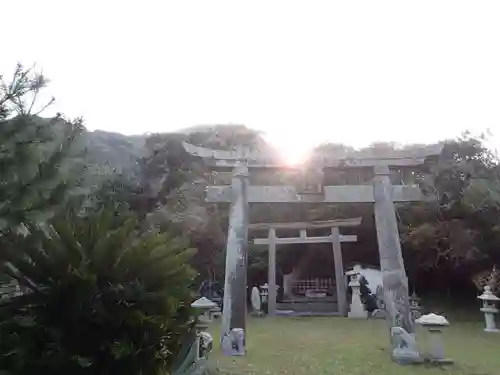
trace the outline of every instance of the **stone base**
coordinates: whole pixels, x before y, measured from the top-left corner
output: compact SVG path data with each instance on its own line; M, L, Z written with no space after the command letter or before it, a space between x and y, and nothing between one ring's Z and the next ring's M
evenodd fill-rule
M385 311L381 310L374 310L370 316L370 317L374 319L384 319L386 318L386 314Z
M263 317L267 315L262 311L251 311L250 314L251 316L256 317Z
M349 311L348 314L348 318L359 319L367 319L368 317L368 312L366 311L352 311L354 312Z
M493 328L485 328L484 330L485 332L494 333L499 333L500 331L499 329Z
M423 363L424 361L418 349L414 334L410 334L401 327L396 326L391 328L392 358L396 363L406 365Z
M452 359L448 358L434 358L429 356L426 359L428 362L439 365L450 365L454 363L454 362Z
M412 350L408 348L403 349L398 347L397 349L393 349L392 358L396 363L404 365L419 364L423 363L425 361L422 357L418 351Z
M245 333L243 329L233 328L232 330L223 336L221 344L222 354L229 356L244 356L246 352L245 345Z

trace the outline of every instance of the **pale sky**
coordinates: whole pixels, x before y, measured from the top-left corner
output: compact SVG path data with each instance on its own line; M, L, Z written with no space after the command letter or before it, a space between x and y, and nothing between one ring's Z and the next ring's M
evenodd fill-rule
M0 72L10 72L17 60L30 64L35 62L52 81L48 91L58 99L54 109L71 116L83 116L88 128L135 134L146 132L166 132L189 126L209 124L243 124L262 131L283 152L295 158L316 144L327 141L342 142L358 147L377 141L408 143L430 142L455 136L467 129L479 132L489 128L496 136L492 144L500 147L500 1L439 1L332 1L306 0L200 1L111 1L0 0L2 38L0 57Z

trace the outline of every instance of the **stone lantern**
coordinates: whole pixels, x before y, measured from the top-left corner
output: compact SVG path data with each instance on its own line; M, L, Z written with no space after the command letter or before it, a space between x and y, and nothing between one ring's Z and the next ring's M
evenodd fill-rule
M496 326L495 320L495 316L499 311L496 305L500 298L494 295L492 291L490 286L484 286L484 292L478 299L482 300L482 308L479 310L485 314L485 320L486 328L483 330L486 332L499 332Z
M212 344L213 340L210 334L206 331L212 321L211 312L217 304L205 297L201 297L190 305L201 313L198 316L196 324L197 336L196 348L197 352L196 356L197 360L207 357L209 352L212 350Z
M364 307L364 305L361 300L361 296L360 291L361 284L359 278L360 273L354 270L352 270L345 273L350 278L349 285L351 287L352 293L351 303L349 308L348 317L351 318L367 318L368 314Z
M431 351L429 355L429 359L431 362L443 364L450 363L454 362L450 359L446 359L444 356L444 349L442 341L442 329L450 324L445 317L431 313L432 314L423 315L415 322L427 328L430 334Z

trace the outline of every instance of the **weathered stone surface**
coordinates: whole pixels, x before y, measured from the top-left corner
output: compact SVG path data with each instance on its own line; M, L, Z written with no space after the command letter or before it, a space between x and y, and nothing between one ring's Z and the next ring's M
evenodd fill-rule
M319 195L309 194L300 194L294 186L249 186L248 193L248 197L249 203L297 203L314 202L337 203L374 203L375 201L373 186L368 185L343 185L339 186L324 186L324 194ZM390 197L397 202L403 202L420 201L426 199L418 186L398 186L396 185L389 188ZM231 202L231 186L209 186L207 189L207 201L212 202Z
M445 358L444 351L444 346L442 340L442 332L443 328L449 325L448 320L443 316L432 313L430 314L424 315L415 322L427 328L430 334L430 348L431 350L428 356L427 355L429 361L439 363L441 364L446 363L448 364L453 362L450 358Z
M393 352L393 358L397 359L398 353L402 353L395 339L403 335L403 331L411 336L415 331L411 314L408 290L408 281L405 270L402 256L394 204L391 193L390 173L388 167L375 168L375 175L373 188L375 200L374 208L381 268L383 280L384 297L386 312L386 317L390 330L398 326L397 335L391 334L391 341ZM407 352L405 348L404 358L411 358ZM414 357L418 358L418 352L414 352Z
M225 334L222 339L221 346L223 354L230 356L242 356L246 354L245 345L245 331L240 328L234 328Z
M392 353L392 357L394 361L400 364L412 364L419 363L423 362L423 358L420 355L415 338L415 335L409 333L401 327L396 326L391 328L390 332L391 336L391 341L393 346Z
M338 227L332 227L331 230L331 238L333 251L335 272L336 285L338 308L338 310L341 315L345 315L347 312L347 289L345 283L342 250L341 244L342 240ZM357 240L357 236L352 236L355 237L356 242Z
M274 228L270 228L268 234L269 245L268 250L268 315L273 316L276 314L277 285L276 282L276 234Z
M390 154L377 157L372 157L363 156L338 158L324 153L320 153L313 156L310 164L326 167L372 167L381 165L398 166L414 166L423 164L426 157L439 155L442 149L442 145L432 145L417 152L414 150L411 152L405 151L397 153L396 150ZM250 166L274 168L279 168L284 166L274 155L257 153L242 148L234 151L215 150L197 146L183 142L184 149L191 154L213 162L214 166L227 167L232 167L237 166L239 162L244 161Z
M227 336L232 329L236 328L245 330L246 324L246 314L247 310L246 303L246 282L248 229L248 202L247 198L248 180L248 168L241 166L235 169L232 184L232 196L226 252L225 281L223 311L221 327L221 341Z
M249 230L269 230L270 228L279 229L310 229L338 227L353 227L361 225L362 217L354 217L356 218L339 219L319 221L303 222L285 222L265 223L267 222L259 223L255 223L249 224Z
M279 245L288 244L307 244L324 243L328 243L332 242L333 238L332 236L324 236L320 237L307 237L303 238L299 237L280 237L275 239L275 244L281 244ZM357 235L339 235L339 242L357 242ZM269 238L254 238L254 244L259 245L265 245L269 244Z

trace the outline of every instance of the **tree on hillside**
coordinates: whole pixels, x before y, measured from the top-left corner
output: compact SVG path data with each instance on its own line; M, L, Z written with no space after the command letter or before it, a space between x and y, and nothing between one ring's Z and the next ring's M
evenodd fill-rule
M467 133L460 139L446 143L437 162L424 177L423 181L436 197L435 201L409 205L400 210L402 240L406 256L413 268L446 271L449 275L460 274L460 278L469 280L474 273L488 269L500 261L500 254L497 249L500 242L500 234L498 220L500 212L500 180L498 172L498 163L495 157L484 145L484 137L474 137Z
M59 114L49 119L42 119L38 116L52 103L53 99L41 106L38 102L39 96L47 82L43 75L36 73L18 64L10 81L0 75L0 232L2 238L25 222L44 220L63 199L70 177L64 163L76 139L83 129L81 118L70 122Z

